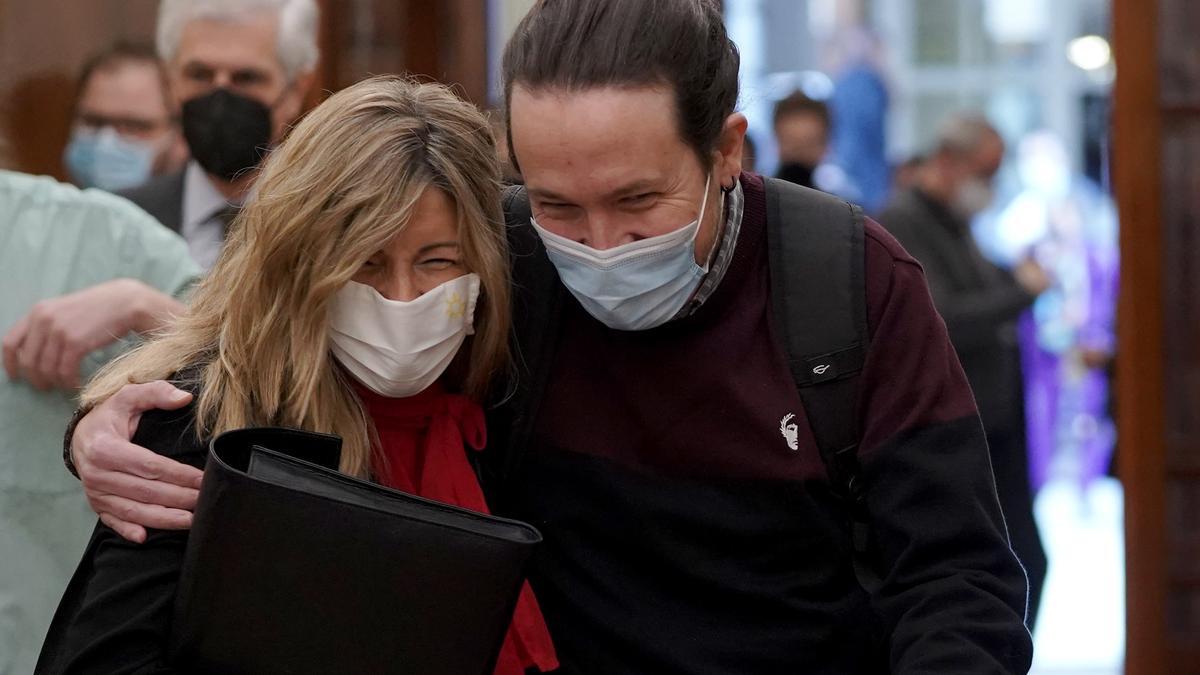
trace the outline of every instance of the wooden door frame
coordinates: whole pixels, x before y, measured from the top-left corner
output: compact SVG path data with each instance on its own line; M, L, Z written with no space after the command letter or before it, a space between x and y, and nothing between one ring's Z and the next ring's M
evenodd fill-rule
M1167 672L1167 580L1164 337L1163 280L1163 230L1162 125L1159 77L1158 3L1141 0L1113 0L1112 31L1117 71L1114 93L1113 138L1113 171L1116 196L1120 211L1121 288L1119 298L1117 385L1119 470L1125 494L1126 597L1126 672L1130 675L1157 675Z

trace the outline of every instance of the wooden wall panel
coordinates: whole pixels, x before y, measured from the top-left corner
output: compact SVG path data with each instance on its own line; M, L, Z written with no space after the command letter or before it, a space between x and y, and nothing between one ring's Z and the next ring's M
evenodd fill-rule
M1200 30L1200 17L1195 0L1160 0L1159 63L1163 128L1163 258L1166 352L1165 398L1166 452L1165 462L1167 505L1165 528L1168 560L1166 658L1171 672L1200 673L1200 415L1196 415L1200 399L1200 45L1195 38Z
M1200 476L1200 415L1195 413L1200 400L1200 291L1200 205L1200 108L1190 112L1166 101L1189 95L1190 89L1177 89L1173 94L1163 90L1163 230L1164 244L1163 259L1165 318L1165 349L1170 366L1165 373L1167 469L1172 474ZM1164 84L1170 66L1163 55ZM1196 96L1200 97L1200 78L1193 83Z
M1200 42L1196 39L1200 30L1200 8L1195 0L1163 0L1160 7L1162 32L1160 45L1162 101L1167 108L1188 107L1195 112L1200 112Z
M486 3L475 0L448 0L437 2L422 0L359 0L355 2L323 0L322 67L322 88L334 91L372 74L410 74L456 85L466 98L481 105L487 102L487 26Z
M1196 41L1200 20L1194 0L1115 0L1113 29L1117 66L1114 127L1114 172L1121 214L1122 282L1118 352L1121 470L1126 489L1128 643L1127 672L1133 675L1200 673L1200 417L1195 409L1200 401L1200 44Z

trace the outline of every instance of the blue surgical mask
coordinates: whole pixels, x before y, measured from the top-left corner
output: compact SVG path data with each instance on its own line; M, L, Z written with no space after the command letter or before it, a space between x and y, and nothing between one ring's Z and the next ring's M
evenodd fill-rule
M707 264L702 267L695 262L695 244L706 206L710 178L706 182L699 216L695 221L667 234L641 240L606 250L598 250L545 230L532 218L531 223L540 236L564 284L589 314L613 329L635 331L660 326L675 317L694 294L708 270Z
M138 186L147 181L151 174L157 148L152 142L130 140L123 137L110 127L105 127L97 131L79 128L74 131L64 153L64 160L73 181L81 187L95 187L108 191L117 191Z

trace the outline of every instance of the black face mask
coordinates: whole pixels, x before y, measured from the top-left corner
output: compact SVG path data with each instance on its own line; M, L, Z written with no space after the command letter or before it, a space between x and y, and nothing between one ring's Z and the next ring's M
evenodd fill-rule
M779 168L776 177L783 180L799 185L810 188L815 188L813 175L816 167L799 163L784 163Z
M184 102L182 109L182 130L192 156L206 172L230 181L243 171L256 167L268 150L271 138L271 114L269 108L256 100L219 88L210 93Z

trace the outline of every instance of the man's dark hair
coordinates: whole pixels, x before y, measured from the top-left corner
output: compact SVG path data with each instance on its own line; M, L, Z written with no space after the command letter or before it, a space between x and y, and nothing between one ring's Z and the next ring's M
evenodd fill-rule
M155 68L158 75L164 99L170 109L169 86L166 71L153 46L145 43L131 42L122 40L89 57L80 70L76 83L75 95L73 101L73 109L77 108L86 86L96 72L109 71L128 64L145 64Z
M728 38L720 11L714 0L539 0L517 27L502 57L506 113L511 112L511 96L514 83L531 89L558 88L575 91L599 87L632 87L666 85L673 90L681 137L695 152L704 166L708 167L726 119L734 111L738 93L739 54L735 45ZM517 166L509 122L507 128L513 165Z
M784 117L796 115L813 115L821 121L826 130L831 129L831 115L827 104L823 101L809 97L801 91L797 90L776 103L773 114L773 123L776 127Z

